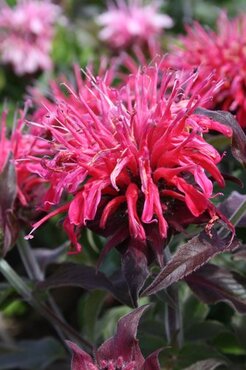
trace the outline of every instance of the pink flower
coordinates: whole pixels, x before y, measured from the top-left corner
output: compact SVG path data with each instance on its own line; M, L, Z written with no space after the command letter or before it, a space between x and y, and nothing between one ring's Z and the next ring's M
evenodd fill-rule
M224 82L218 90L213 99L210 103L210 107L229 111L236 114L239 122L242 127L246 127L246 96L245 92L246 70L246 57L244 41L246 37L246 15L243 14L230 21L225 13L222 12L217 22L217 32L204 28L197 22L191 26L187 26L187 35L180 38L181 46L176 46L171 49L171 53L168 59L168 65L177 69L190 69L196 67L200 70L198 83L204 79L208 74L214 71L218 80L223 80Z
M99 34L100 38L114 48L123 48L133 44L135 42L141 43L148 42L162 32L163 28L168 28L172 27L173 23L172 19L168 15L164 14L158 13L159 7L157 2L155 1L146 4L141 0L135 0L131 1L123 0L119 0L115 5L111 4L107 11L98 17L97 21L103 28Z
M44 193L43 183L46 181L37 174L40 172L40 161L36 160L38 156L48 152L49 143L27 132L23 132L24 124L24 112L20 112L20 117L16 122L11 137L7 138L6 121L7 114L4 110L0 124L0 188L1 192L0 201L0 234L2 231L4 236L3 251L4 255L15 240L18 234L18 223L24 221L29 223L33 213L33 208L39 204ZM30 162L29 158L33 158Z
M136 335L138 324L141 316L146 308L146 306L143 306L126 315L119 320L116 334L101 345L97 350L95 354L96 360L94 361L91 356L77 346L75 343L67 342L71 349L73 354L71 368L71 370L99 370L103 369L114 370L160 370L160 367L158 359L158 355L160 351L157 351L152 354L145 360L141 352Z
M0 11L0 51L2 63L7 64L11 64L16 74L21 75L28 73L33 73L39 70L49 70L52 66L52 62L49 55L51 49L54 30L54 24L60 13L60 8L46 0L42 1L34 0L18 0L16 7L12 8L7 5L3 6Z
M197 72L185 77L180 73L161 72L160 66L152 66L144 69L131 76L126 84L119 88L111 88L101 79L90 80L93 89L88 84L77 93L70 89L70 99L63 99L56 95L57 105L46 116L42 123L52 136L53 154L49 159L43 158L43 176L51 183L44 204L47 210L52 206L56 207L51 213L34 225L34 230L50 217L60 213L66 213L63 225L69 236L75 251L80 251L80 246L76 238L85 226L109 238L102 255L114 247L135 248L145 253L148 259L153 252L161 264L164 244L174 230L180 230L188 224L208 221L215 216L217 211L210 201L213 196L213 179L223 188L224 180L217 166L222 158L215 148L206 142L203 136L210 130L218 131L230 137L232 133L229 128L204 116L200 116L194 113L195 108L210 99L216 88L211 82L211 74L190 95L190 92L198 77ZM65 194L70 194L70 199L64 204Z

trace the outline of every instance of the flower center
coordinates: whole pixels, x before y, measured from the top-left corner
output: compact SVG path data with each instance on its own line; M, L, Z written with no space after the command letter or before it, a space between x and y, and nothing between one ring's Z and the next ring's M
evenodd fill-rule
M108 361L104 360L100 361L100 363L99 370L137 370L136 363L135 361L128 362L126 363L121 356L116 360L110 360Z

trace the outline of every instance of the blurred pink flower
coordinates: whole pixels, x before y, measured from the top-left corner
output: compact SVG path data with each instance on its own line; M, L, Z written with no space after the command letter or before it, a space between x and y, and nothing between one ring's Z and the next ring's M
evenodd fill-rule
M173 26L173 21L168 15L159 13L159 2L154 1L147 3L141 0L135 0L131 1L123 0L119 0L115 3L117 4L111 3L107 11L99 16L97 18L97 23L103 27L99 34L100 39L107 42L112 48L123 48L133 44L135 42L139 43L146 42L147 43L161 33L164 28L169 28Z
M179 45L171 46L170 54L167 59L167 65L176 69L180 69L187 70L199 67L199 78L198 83L204 79L209 73L214 72L218 80L223 80L224 82L218 90L213 99L209 105L212 108L226 110L236 114L238 121L242 127L246 127L246 94L245 90L246 82L246 54L245 50L246 28L246 14L242 14L234 19L229 20L225 12L222 12L217 22L217 31L215 32L203 27L197 21L191 26L186 26L187 35L181 36Z
M49 70L52 66L52 62L49 55L51 49L54 30L54 24L60 13L60 7L51 3L49 0L40 1L36 0L18 0L17 5L13 8L7 5L2 6L0 10L0 52L2 63L11 65L17 75L21 75L29 73L33 73L39 70Z
M50 144L41 138L32 135L31 132L24 132L24 126L25 122L24 117L25 115L23 111L19 111L19 117L15 123L11 136L7 137L7 128L6 121L8 112L4 111L1 118L0 125L0 218L0 235L3 231L4 239L3 246L1 251L4 255L13 243L18 235L19 223L24 221L28 223L33 219L34 213L33 209L40 203L44 193L44 189L43 185L46 180L38 175L41 167L40 162L37 157L48 153Z
M196 72L186 77L180 73L163 72L158 66L150 66L129 77L128 82L118 89L109 87L103 79L90 77L88 82L76 93L69 87L70 96L67 100L56 94L56 105L47 110L43 125L51 134L54 151L52 157L43 159L43 176L51 183L44 204L47 210L52 206L61 205L34 225L33 231L53 215L65 212L64 227L70 238L74 251L80 251L80 246L77 239L84 225L109 238L102 255L114 247L122 245L142 250L147 256L154 253L160 264L162 259L163 247L172 230L181 230L183 226L192 223L207 222L215 216L217 211L209 199L213 197L213 184L210 175L220 186L224 187L224 180L217 166L222 158L215 148L206 142L203 135L210 130L218 131L227 136L231 137L231 129L206 117L195 114L194 110L212 97L218 86L213 86L211 74L190 93L199 76ZM70 193L70 200L63 204L63 195Z
M141 352L138 341L136 337L137 329L141 316L146 308L146 306L143 306L138 308L121 318L118 323L116 334L101 345L96 351L95 355L96 359L94 361L91 356L81 349L74 343L67 341L67 343L71 349L73 354L71 366L71 370L160 370L160 365L158 359L159 350L150 355L145 360Z

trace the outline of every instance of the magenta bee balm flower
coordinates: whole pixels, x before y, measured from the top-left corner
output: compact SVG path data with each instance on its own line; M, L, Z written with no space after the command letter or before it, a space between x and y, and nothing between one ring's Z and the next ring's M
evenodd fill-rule
M49 54L51 50L54 28L54 24L60 13L60 8L47 0L42 1L34 0L19 0L13 9L7 5L1 7L0 12L0 52L2 63L11 65L17 75L33 73L39 70L47 70L51 68L52 62Z
M177 69L183 69L187 70L198 66L200 70L200 76L198 81L202 81L210 73L214 71L218 79L224 82L218 90L210 104L211 108L226 110L236 114L238 121L242 127L246 127L246 99L245 88L246 58L245 49L246 27L246 14L243 14L231 20L230 21L225 13L222 13L218 19L216 32L203 27L197 22L192 26L187 26L187 35L180 37L181 46L176 46L172 48L171 53L167 59L169 61L168 65Z
M108 238L102 256L115 246L123 251L129 250L142 253L149 262L154 255L162 265L163 248L172 232L182 230L186 226L192 223L210 222L217 217L217 211L210 200L213 196L213 180L223 187L224 180L217 166L221 160L221 156L214 147L206 142L204 135L212 129L230 137L232 133L231 129L206 117L195 114L196 107L209 100L218 86L211 84L211 74L190 93L198 78L196 73L186 76L180 73L161 72L160 66L152 66L139 71L136 75L130 76L128 82L120 88L111 88L101 78L92 80L80 88L78 94L69 88L70 98L62 99L58 93L55 98L57 102L47 113L42 123L52 138L53 155L42 159L43 170L41 175L51 183L44 202L45 210L53 209L46 217L34 225L34 230L50 217L57 214L65 214L63 225L69 236L72 243L72 251L79 251L81 247L77 240L83 227L87 227ZM63 197L69 194L69 201Z
M172 27L173 23L172 19L168 15L159 13L159 4L155 1L145 3L141 0L128 1L126 0L118 0L115 5L112 3L106 12L99 16L98 15L97 21L102 27L99 37L113 48L123 48L133 44L134 42L140 43L147 42L159 35L163 29Z

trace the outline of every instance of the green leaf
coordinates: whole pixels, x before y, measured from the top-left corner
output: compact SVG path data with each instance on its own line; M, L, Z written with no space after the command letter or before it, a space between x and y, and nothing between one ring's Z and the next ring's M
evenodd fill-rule
M243 348L236 337L233 333L227 332L229 333L225 333L221 334L213 340L213 345L217 348L223 353L225 354L240 355L246 355L246 348Z
M225 365L225 362L221 360L215 359L208 359L206 360L197 362L194 364L184 369L185 370L213 370L217 368L222 365Z
M199 361L206 360L213 358L220 359L223 361L224 359L214 347L203 344L199 344L193 343L191 344L186 344L180 351L178 355L177 364L177 369L186 369L184 368L190 366L193 364ZM197 368L197 370L200 369L201 368Z
M203 321L206 317L209 311L209 310L208 306L199 301L198 298L193 295L190 295L186 300L183 305L183 319L184 325L185 327L189 327L194 324Z
M89 293L88 294L86 298L83 302L82 320L83 327L88 338L91 342L95 342L97 338L96 325L98 317L99 314L103 305L106 296L105 292L98 290L96 290ZM78 308L79 310L81 309L80 304Z
M4 315L4 316L8 317L17 316L21 316L27 312L27 307L26 303L21 300L15 300L5 307L6 308L2 311Z
M37 341L31 340L18 342L17 346L13 348L10 348L9 352L0 355L0 370L12 370L16 368L26 370L42 370L48 368L55 360L61 359L65 357L65 353L62 347L59 342L52 338L48 337Z
M191 341L203 341L210 340L217 336L226 331L226 330L223 324L217 321L210 320L206 320L206 321L198 323L192 325L186 330L184 335L186 340Z
M214 359L218 361L225 362L225 357L220 354L214 347L203 343L186 343L180 350L173 348L167 347L161 352L160 357L161 362L165 365L163 369L167 370L183 370L190 366L203 361ZM201 370L200 367L196 367L195 370Z

